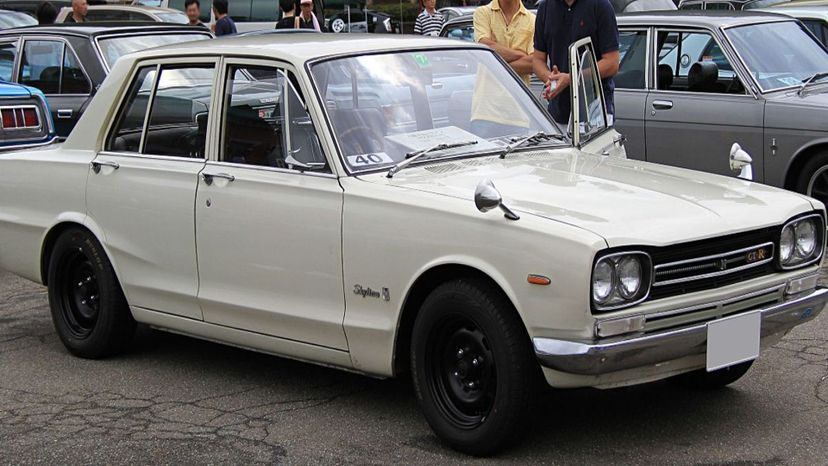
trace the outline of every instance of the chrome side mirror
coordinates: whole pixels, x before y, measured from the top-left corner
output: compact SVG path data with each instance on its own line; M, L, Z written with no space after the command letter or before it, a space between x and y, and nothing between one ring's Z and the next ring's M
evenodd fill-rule
M479 211L484 213L496 208L500 208L504 212L504 216L508 219L517 221L520 217L510 209L502 203L502 196L496 188L491 180L487 179L479 183L476 188L474 198L475 205Z
M734 143L731 148L729 160L731 169L734 173L738 172L737 177L747 180L752 181L753 177L752 170L752 157L745 151L741 147L738 143Z
M306 162L308 163L301 162L295 159L291 153L285 157L285 162L289 169L297 169L301 171L310 171L320 169L325 167L327 165L325 163L317 162ZM292 152L297 152L301 150L300 148Z

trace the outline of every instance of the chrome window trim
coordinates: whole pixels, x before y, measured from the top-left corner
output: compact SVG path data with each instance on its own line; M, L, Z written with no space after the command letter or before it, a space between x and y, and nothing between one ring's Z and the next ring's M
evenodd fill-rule
M192 31L180 31L167 30L163 31L139 32L140 31L120 33L95 35L93 39L95 47L94 48L100 60L102 66L107 76L112 69L104 57L99 41L109 39L134 36L140 36L163 35L167 34L186 35L206 36L208 39L214 37L205 31L194 30Z
M820 225L822 228L821 247L821 251L809 261L790 266L782 266L781 253L779 259L778 264L782 269L787 271L801 268L812 264L819 261L823 258L826 246L825 244L826 232L826 227L825 220L821 214L817 213L806 215L792 219L785 223L780 232L780 241L781 239L781 232L789 225L810 218L818 217L820 220Z
M7 109L22 109L33 108L37 114L38 122L38 126L27 126L10 128L6 128L2 125L2 121L0 118L0 129L3 129L5 131L28 130L39 130L43 129L43 117L38 106L29 104L24 104L22 105L0 106L0 111ZM15 121L17 121L17 117L15 113Z
M66 47L70 49L89 86L90 92L86 93L62 94L64 93L52 94L48 94L44 93L45 96L64 97L87 97L91 96L94 87L88 73L74 48L68 40L60 36L44 35L39 35L25 36L20 36L22 41L16 62L18 63L15 76L15 83L24 84L20 82L20 73L22 73L22 58L25 48L27 42L32 41L50 40L59 41L64 43L64 49L60 65L61 69L61 77L63 72L63 62L65 58Z
M778 293L780 299L784 296L784 292L788 284L784 283L782 284L724 299L720 299L682 308L668 310L645 315L646 319L664 318L680 314L684 314L712 307L720 308L730 304L767 294Z
M654 277L653 286L664 286L677 283L682 283L727 275L733 273L764 265L774 260L775 247L773 242L767 242L762 244L714 255L662 264L654 267ZM708 261L762 248L771 246L772 253L770 258L730 269L698 275L676 279L660 281L655 281L655 276L659 269L663 268Z
M726 31L735 28L753 26L763 24L790 22L798 23L797 18L787 18L782 17L770 19L760 20L750 23L722 26L720 28L724 39L732 50L736 55L741 64L744 68L751 81L759 91L760 94L764 94L798 88L800 85L789 86L771 89L764 89L750 71L741 55L732 42Z
M338 178L335 174L331 173L316 172L308 170L302 171L295 169L291 169L261 165L233 163L235 162L216 161L210 160L207 165L210 166L222 166L241 169L249 169L258 171L278 173L298 175L305 175L326 178L336 179Z
M648 299L653 286L653 281L655 276L653 262L652 258L649 253L641 250L630 250L628 251L623 251L602 255L597 255L592 264L590 275L589 287L589 299L593 312L600 312L602 313L617 310L634 306ZM623 255L636 255L634 254L645 255L649 261L650 269L649 273L650 278L646 293L639 300L626 302L622 304L606 307L602 307L593 300L592 293L592 289L593 277L596 265L601 261L607 258ZM644 266L641 270L644 271Z
M143 154L132 152L125 152L104 150L98 152L98 156L112 156L133 158L140 159L165 160L168 161L179 161L193 163L204 163L207 159L203 157L201 158L187 157L169 156L161 155Z

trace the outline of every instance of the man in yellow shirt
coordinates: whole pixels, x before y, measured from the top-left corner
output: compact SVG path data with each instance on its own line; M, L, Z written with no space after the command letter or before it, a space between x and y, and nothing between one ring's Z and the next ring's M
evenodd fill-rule
M476 42L489 46L509 64L528 86L532 68L532 62L535 22L535 15L525 9L520 0L492 0L490 4L479 7L474 11L474 33ZM529 120L511 96L487 69L482 65L478 67L471 109L471 127L473 132L480 137L488 139L504 136L521 136L529 125Z
M527 10L520 0L492 0L490 4L476 8L473 15L474 23L474 37L476 42L489 46L505 60L524 80L528 86L532 69L532 62L535 21L535 15Z

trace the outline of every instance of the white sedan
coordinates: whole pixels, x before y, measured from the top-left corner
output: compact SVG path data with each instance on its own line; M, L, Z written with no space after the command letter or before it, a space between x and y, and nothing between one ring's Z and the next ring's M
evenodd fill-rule
M0 267L48 286L53 321L66 348L80 357L101 358L127 349L137 321L161 329L381 377L410 372L423 413L438 436L455 449L478 455L492 454L519 439L538 380L555 387L617 387L668 378L693 386L722 387L744 375L761 349L820 312L828 298L816 280L825 242L825 206L809 197L737 179L625 159L622 138L609 126L589 41L579 41L570 48L574 108L570 128L559 128L506 64L486 47L441 39L304 35L238 37L142 51L119 60L65 144L52 148L0 154Z

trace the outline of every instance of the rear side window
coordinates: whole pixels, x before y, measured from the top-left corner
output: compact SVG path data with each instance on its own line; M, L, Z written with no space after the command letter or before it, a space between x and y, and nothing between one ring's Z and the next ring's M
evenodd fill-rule
M14 64L17 53L17 48L16 43L0 43L0 80L5 81L12 81Z
M132 83L123 104L115 127L108 139L104 150L120 152L139 152L142 133L147 107L157 71L156 66L140 68Z
M46 94L89 94L91 87L80 66L77 58L70 48L61 41L41 40L25 41L21 61L19 82L39 89Z

